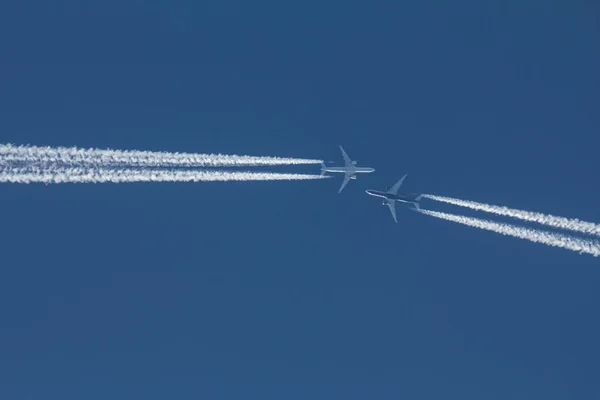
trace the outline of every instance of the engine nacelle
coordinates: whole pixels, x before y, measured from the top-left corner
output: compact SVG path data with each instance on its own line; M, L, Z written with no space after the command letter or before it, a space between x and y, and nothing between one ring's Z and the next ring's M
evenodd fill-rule
M354 175L350 178L354 180L357 179L356 175Z
M357 163L356 159L355 161L352 161L353 166L354 165L358 164Z

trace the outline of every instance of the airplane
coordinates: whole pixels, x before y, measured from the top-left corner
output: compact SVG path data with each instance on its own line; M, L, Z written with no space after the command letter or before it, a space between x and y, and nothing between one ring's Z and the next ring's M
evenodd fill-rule
M345 165L344 167L336 167L326 166L324 162L321 163L321 175L323 175L327 172L338 173L345 173L344 179L340 188L338 194L342 191L348 182L352 179L356 179L356 173L371 173L375 171L375 168L365 167L356 167L356 161L352 161L344 150L340 144L340 149L342 153L344 159Z
M421 194L415 194L401 195L397 194L399 187L401 186L407 175L406 173L392 188L386 190L385 192L376 190L366 190L366 193L373 196L384 198L382 205L387 205L391 212L394 220L397 224L397 221L395 207L396 202L400 202L410 204L414 206L416 210L420 210L419 202L423 195Z

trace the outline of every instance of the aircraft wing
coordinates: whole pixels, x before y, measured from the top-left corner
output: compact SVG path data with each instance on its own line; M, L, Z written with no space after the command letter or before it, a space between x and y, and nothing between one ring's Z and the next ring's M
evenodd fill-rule
M338 192L338 194L342 191L352 177L354 175L351 173L345 173L343 182Z
M352 161L344 150L341 145L339 146L343 156L345 164L346 167L353 166L353 165Z
M401 186L407 175L406 173L392 188L388 190L388 193L395 194L397 194L399 187Z
M395 201L388 201L388 203L387 204L390 210L394 220L397 224L397 221L395 209Z

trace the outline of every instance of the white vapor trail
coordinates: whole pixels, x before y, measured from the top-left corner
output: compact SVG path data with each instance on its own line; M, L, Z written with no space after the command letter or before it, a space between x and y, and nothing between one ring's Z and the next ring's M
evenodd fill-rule
M113 183L136 182L190 182L213 181L262 181L285 180L307 180L328 178L325 176L301 174L258 172L232 171L213 171L191 170L165 169L158 170L140 169L75 168L43 168L31 167L29 168L0 169L0 182L21 183L25 184L32 183Z
M543 231L527 228L481 219L421 209L419 212L423 214L453 222L473 227L498 233L503 235L515 237L555 247L559 247L581 253L591 254L596 257L600 255L600 243L593 240L578 238L558 233Z
M600 236L600 225L593 223L584 221L540 213L521 210L505 207L446 197L431 195L424 195L425 198L454 205L468 208L479 211L482 211L498 215L505 216L549 226L555 228L573 231L591 235L596 235Z
M73 147L50 147L28 146L15 146L11 144L0 144L0 164L20 163L35 164L59 164L77 166L111 166L166 167L209 167L262 166L319 164L322 160L294 158L268 157L233 155L162 152L131 150L93 149L84 149Z

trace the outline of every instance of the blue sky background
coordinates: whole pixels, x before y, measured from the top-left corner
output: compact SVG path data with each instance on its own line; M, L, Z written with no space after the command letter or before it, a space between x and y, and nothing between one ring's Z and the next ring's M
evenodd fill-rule
M112 0L88 2L3 1L0 10L0 143L7 143L304 157L341 161L337 145L342 144L354 160L378 170L353 182L338 196L340 178L309 182L86 185L2 185L0 300L0 397L8 399L252 398L373 399L597 399L600 395L599 260L454 224L398 209L398 226L379 201L364 194L366 188L382 189L409 172L404 189L487 202L600 222L598 176L600 62L597 7L591 2L474 1L372 2L189 1L155 2ZM457 212L465 211L424 200L423 206ZM317 172L317 165L292 169L301 172Z

